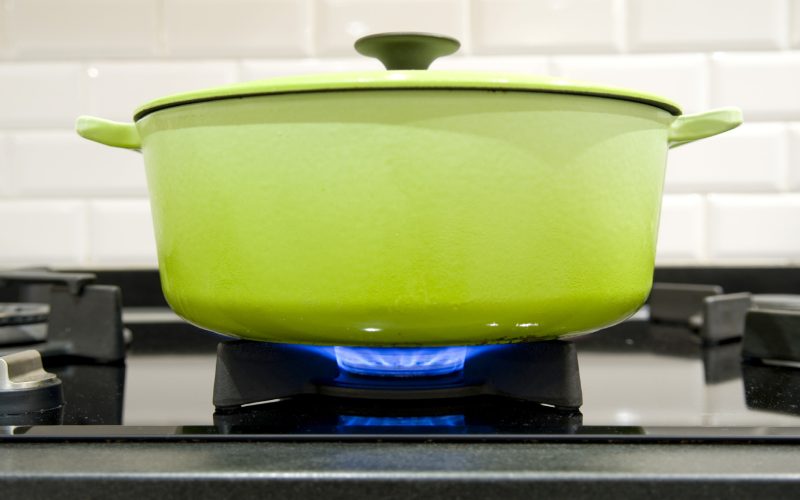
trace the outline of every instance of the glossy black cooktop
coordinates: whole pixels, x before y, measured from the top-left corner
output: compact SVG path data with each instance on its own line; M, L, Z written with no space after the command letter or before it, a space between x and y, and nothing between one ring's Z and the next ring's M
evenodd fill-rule
M183 332L188 343L196 335L195 352L158 351L150 339L137 350L136 322L130 325L135 341L125 364L68 366L53 370L63 379L67 402L60 416L23 425L7 422L0 429L0 440L336 440L629 441L800 441L799 368L788 366L750 365L741 361L739 340L705 347L692 330L652 324L645 310L630 320L601 332L576 339L584 403L578 412L494 396L481 396L428 402L357 401L325 396L302 396L216 413L211 401L215 365L214 344L219 339L201 331Z
M60 352L70 353L69 343L60 342L45 360L45 368L62 379L65 404L58 412L48 411L26 417L0 416L0 441L165 440L274 440L557 441L650 442L761 441L800 442L800 366L796 363L757 363L742 359L742 337L705 340L692 315L685 324L658 320L665 313L645 308L628 321L596 333L575 339L583 399L579 410L552 407L494 394L475 394L441 400L413 401L361 400L314 393L214 411L213 398L217 343L227 340L181 321L164 305L155 273L99 272L97 293L110 291L101 287L112 284L121 286L125 307L122 318L133 339L126 356L121 345L106 345L106 352L123 353L113 362L74 358L65 361ZM727 292L796 293L800 290L800 271L793 269L660 269L655 278L663 282L721 283ZM528 371L523 382L533 387L546 383L543 375ZM14 287L0 288L0 300L9 302L19 298ZM98 341L80 347L91 351Z

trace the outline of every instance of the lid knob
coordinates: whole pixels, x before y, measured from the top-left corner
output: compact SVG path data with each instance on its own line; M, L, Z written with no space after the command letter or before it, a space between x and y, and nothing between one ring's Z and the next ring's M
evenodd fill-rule
M422 33L412 33L399 32L395 33L384 33L369 35L358 39L355 43L355 48L360 54L379 59L387 70L425 70L437 58L455 53L460 48L460 42L453 38L441 35Z

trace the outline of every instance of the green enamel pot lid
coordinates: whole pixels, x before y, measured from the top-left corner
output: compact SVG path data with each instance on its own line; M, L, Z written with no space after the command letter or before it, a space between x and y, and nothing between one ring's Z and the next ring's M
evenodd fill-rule
M366 71L271 78L175 94L150 101L137 109L134 116L136 120L161 109L194 103L225 99L277 94L361 90L396 90L400 89L522 91L571 94L619 99L648 104L665 110L674 115L682 114L680 107L672 101L661 96L634 90L546 76L491 72L459 71L428 71L428 67L436 59L456 52L461 44L456 40L447 36L419 33L384 33L364 37L356 41L354 48L363 55L377 58L386 66L386 71Z

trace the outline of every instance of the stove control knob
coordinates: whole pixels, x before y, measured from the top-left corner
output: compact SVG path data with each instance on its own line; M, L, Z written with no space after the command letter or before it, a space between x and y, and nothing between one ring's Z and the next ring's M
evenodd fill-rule
M40 353L35 350L26 350L0 356L0 415L17 415L42 411L63 406L63 394L60 379L55 375L44 370Z

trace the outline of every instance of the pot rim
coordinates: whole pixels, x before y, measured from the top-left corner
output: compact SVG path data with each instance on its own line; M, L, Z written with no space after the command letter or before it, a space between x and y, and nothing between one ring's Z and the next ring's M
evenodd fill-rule
M285 77L240 83L170 95L147 102L135 110L134 120L138 120L152 113L167 108L213 101L275 95L356 91L425 90L455 91L462 90L480 90L498 92L519 92L552 93L617 99L650 105L664 110L675 116L679 116L683 113L678 103L654 94L623 88L548 77L508 73L453 71L404 70L386 71L357 72Z

